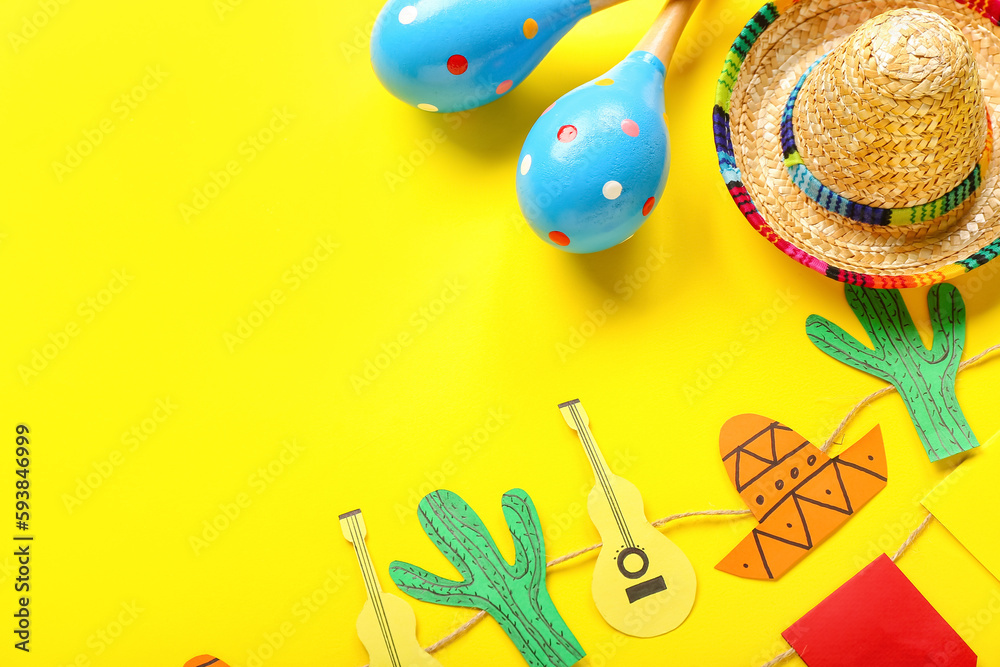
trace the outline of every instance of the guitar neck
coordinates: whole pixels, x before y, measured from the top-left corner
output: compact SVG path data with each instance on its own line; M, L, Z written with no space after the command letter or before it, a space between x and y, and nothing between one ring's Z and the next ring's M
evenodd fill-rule
M339 516L342 530L346 539L353 544L361 571L364 579L369 599L374 600L382 591L377 575L365 543L366 530L361 510L355 510Z
M589 418L579 399L574 399L558 406L566 422L577 434L586 452L594 473L596 482L609 479L612 473L589 428Z

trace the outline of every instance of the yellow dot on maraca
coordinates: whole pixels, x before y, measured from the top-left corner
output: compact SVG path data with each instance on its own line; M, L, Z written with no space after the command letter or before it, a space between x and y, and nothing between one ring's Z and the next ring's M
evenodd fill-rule
M529 18L524 21L523 27L523 32L526 38L530 39L534 38L537 34L538 30L538 24L533 18Z
M437 112L439 108L431 104L425 103L420 103L416 106L422 110L432 112Z
M614 80L610 78L605 78L596 82L595 85L602 86L608 86L613 84Z

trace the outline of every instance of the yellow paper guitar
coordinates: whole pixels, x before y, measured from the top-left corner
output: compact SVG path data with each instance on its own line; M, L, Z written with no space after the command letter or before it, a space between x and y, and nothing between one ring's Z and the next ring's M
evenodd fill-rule
M558 405L568 425L577 432L592 466L597 482L588 497L588 513L604 541L595 566L592 588L593 598L600 613L611 626L624 633L640 637L657 636L673 630L685 620L693 606L696 589L696 577L692 565L681 550L647 521L640 492L632 483L612 473L597 446L589 429L589 419L578 399Z
M416 619L410 606L400 598L382 591L364 541L366 530L360 509L339 516L344 536L354 547L365 584L368 596L357 622L357 634L369 653L370 667L441 667L440 663L420 646L416 638Z

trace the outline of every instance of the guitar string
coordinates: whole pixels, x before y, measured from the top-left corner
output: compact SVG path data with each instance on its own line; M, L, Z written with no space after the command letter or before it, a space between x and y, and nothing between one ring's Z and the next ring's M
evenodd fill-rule
M382 602L374 568L366 547L357 514L348 518L348 524L351 532L356 553L365 583L387 651L390 656L393 667L401 667L401 662L398 655Z
M383 618L384 611L380 606L380 598L377 584L375 578L374 567L368 554L356 515L348 518L348 523L359 564L369 599L372 605L383 641L394 667L399 667L398 656L395 655L395 647L391 643L391 634L388 628L387 619Z
M373 591L372 603L376 610L376 614L383 632L384 642L394 667L402 667L402 663L388 619L388 615L382 600L382 592L372 560L360 528L360 516L354 517L367 569L371 578L371 587Z
M821 451L826 452L837 440L849 424L862 409L878 398L897 391L895 387L890 385L869 394L856 403L821 447ZM437 641L425 648L426 652L433 653L450 644L463 635L485 618L487 612L480 610L467 621ZM651 522L654 527L658 527L671 521L694 516L729 515L751 515L750 509L727 510L723 509L686 512L666 516ZM556 558L546 564L547 569L600 548L603 544L597 543ZM900 557L929 523L932 515L928 514L920 525L911 533L892 557L894 561ZM1000 343L982 351L959 365L956 374L980 362L989 355L1000 350ZM794 654L794 649L789 649L760 667L773 667ZM362 667L371 667L367 664Z
M576 430L585 450L587 456L594 470L595 477L601 486L623 540L629 542L625 533L624 518L620 513L610 488L610 480L606 479L603 468L600 464L600 459L591 449L591 443L588 438L589 428L582 420L574 404L568 407L576 425Z
M635 546L615 495L611 487L611 483L601 462L600 454L594 450L596 446L588 427L578 413L575 404L570 406L570 411L577 426L577 431L595 471L595 475L602 486L618 528L627 547Z

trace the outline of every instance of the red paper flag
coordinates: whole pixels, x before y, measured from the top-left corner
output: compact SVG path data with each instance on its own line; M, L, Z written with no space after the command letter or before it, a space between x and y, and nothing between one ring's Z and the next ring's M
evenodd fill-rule
M930 604L890 559L884 553L781 634L810 667L883 667L889 665L912 667L975 667L978 659L972 650Z

